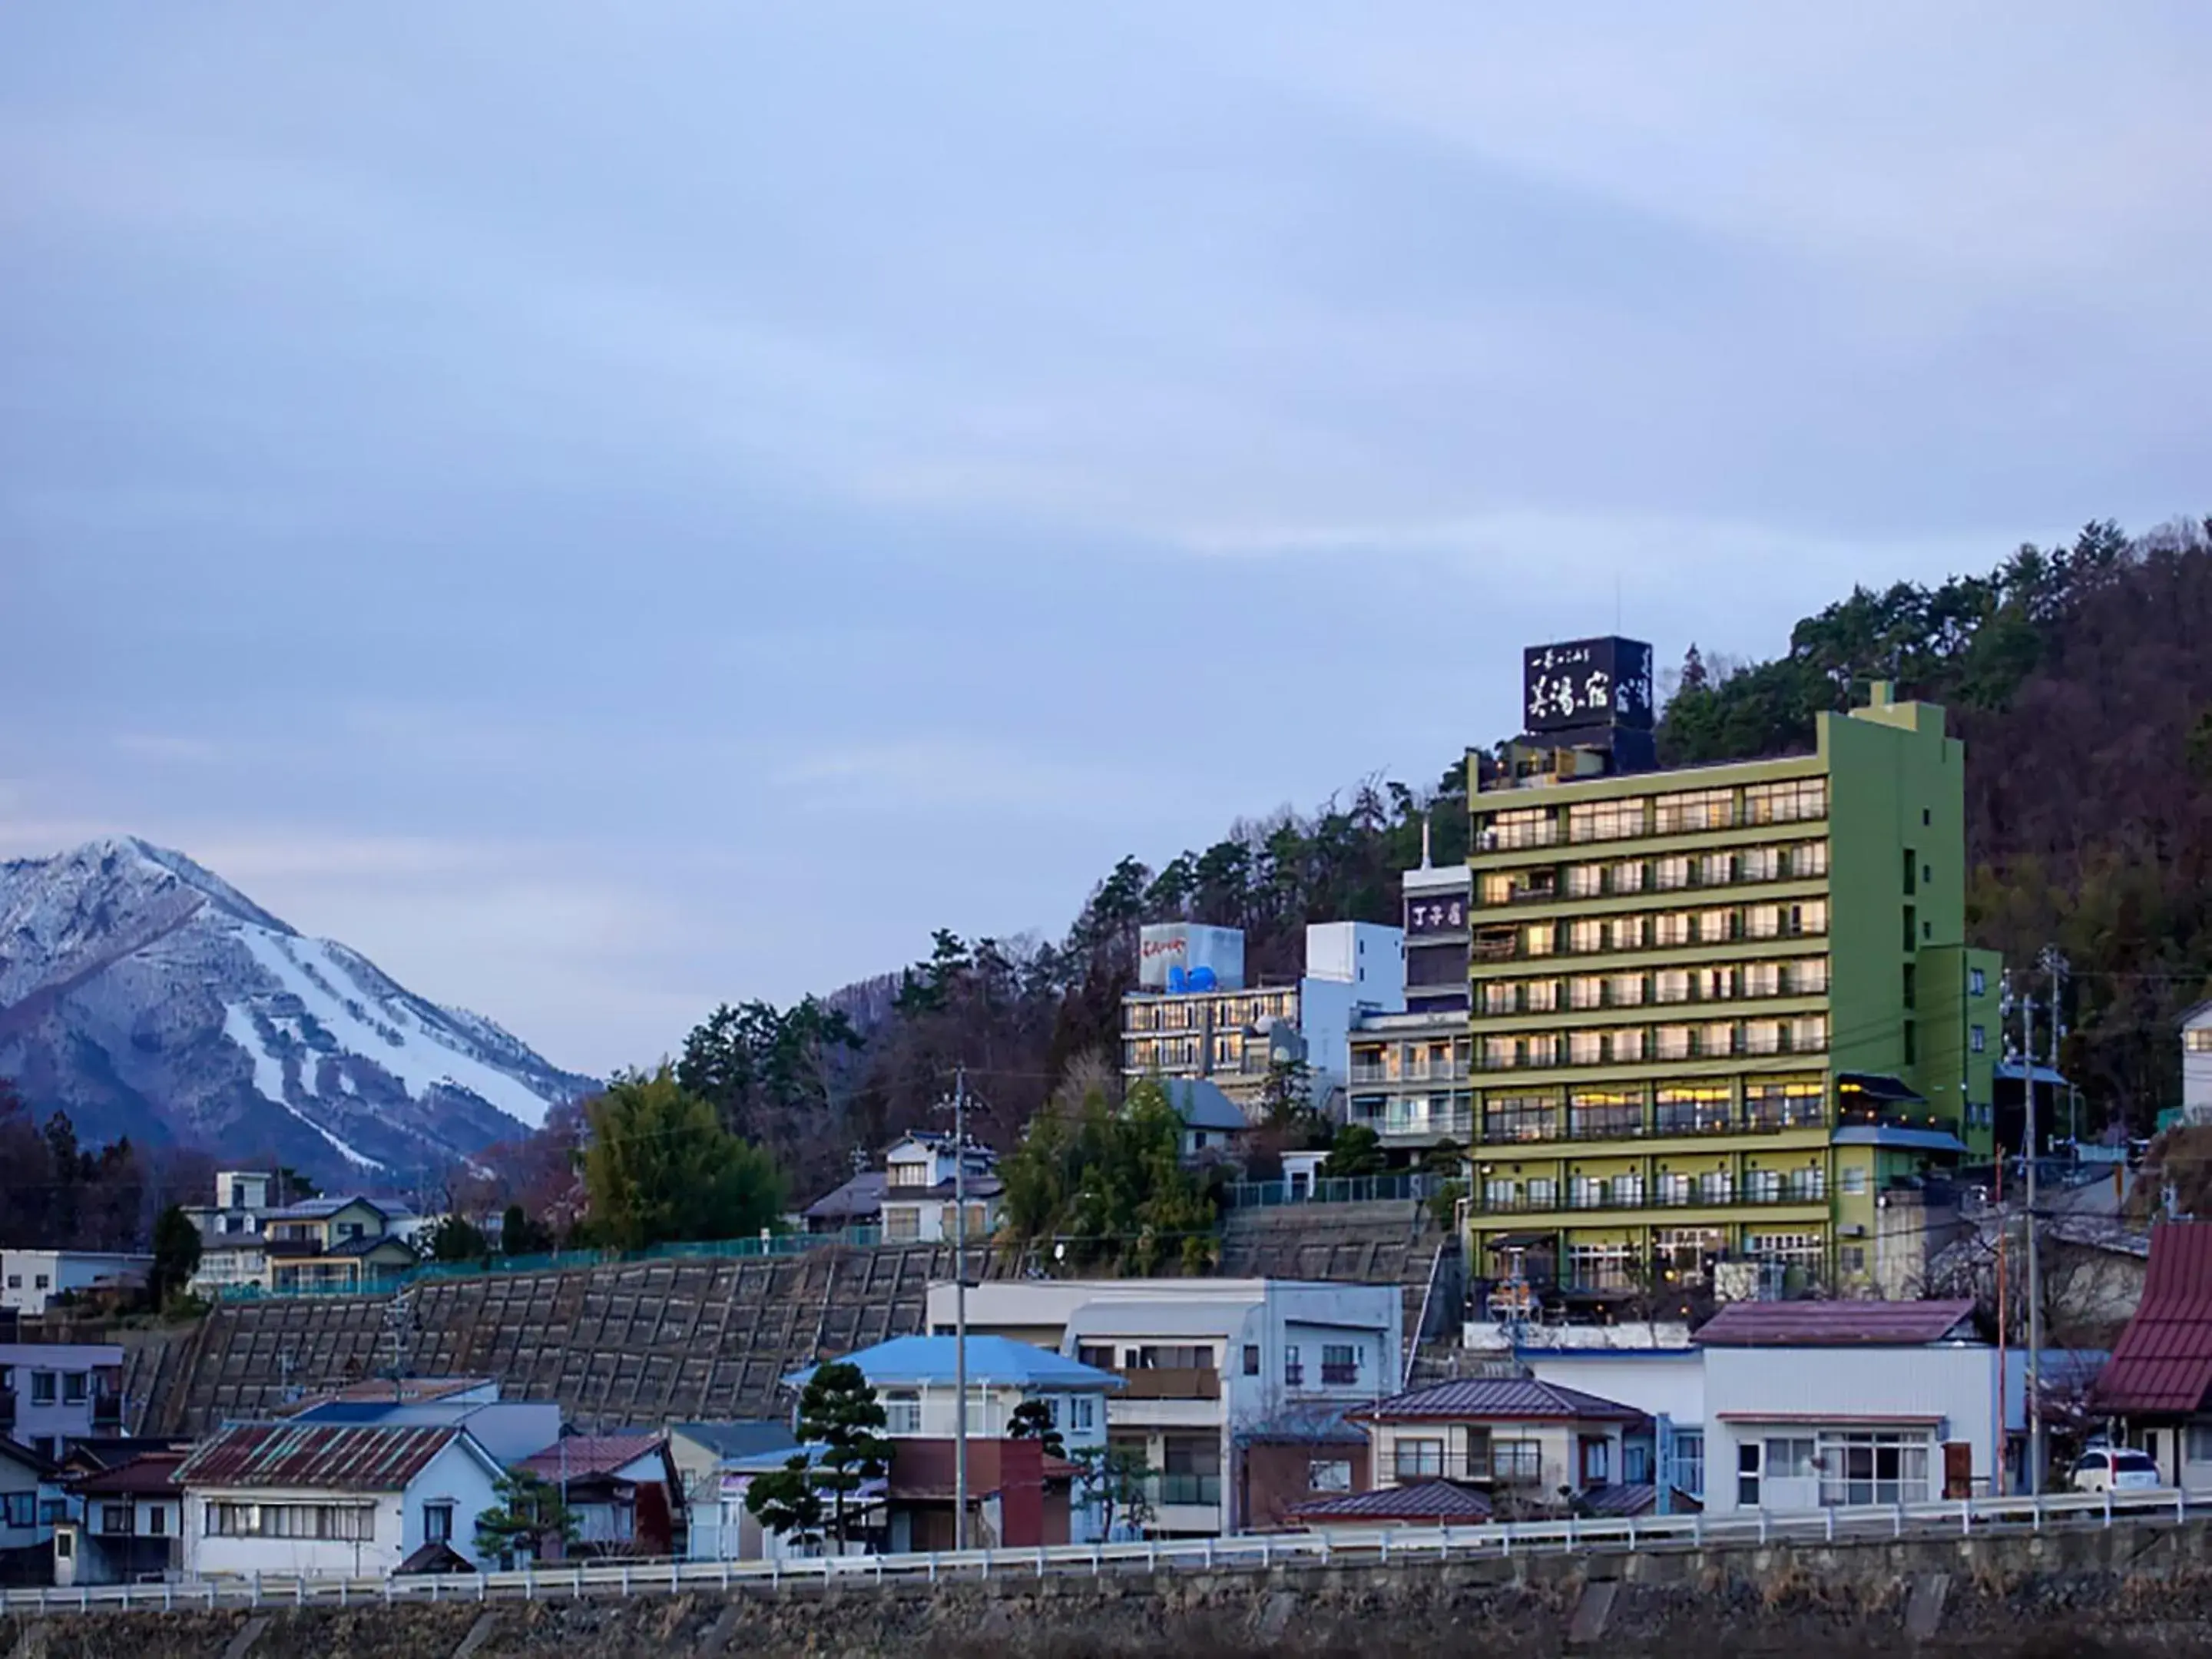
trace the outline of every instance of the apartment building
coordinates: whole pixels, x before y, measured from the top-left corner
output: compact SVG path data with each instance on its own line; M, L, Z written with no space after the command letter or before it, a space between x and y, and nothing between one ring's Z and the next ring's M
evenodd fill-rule
M1643 731L1581 724L1550 732L1541 718L1501 763L1471 756L1471 1020L1474 1157L1471 1224L1476 1273L1604 1291L1701 1279L1728 1259L1778 1263L1795 1283L1849 1289L1871 1281L1884 1188L1992 1146L1992 1066L1999 1043L1996 957L1964 944L1963 750L1935 705L1898 702L1877 682L1869 705L1820 719L1814 752L1784 759L1662 771L1622 765L1648 750L1649 702L1619 715Z
M1208 1079L1248 1112L1255 1109L1270 1080L1283 1067L1304 1066L1313 1105L1340 1115L1350 1071L1349 1036L1362 1018L1406 1008L1403 931L1380 924L1340 921L1307 927L1305 972L1291 984L1251 987L1244 983L1242 932L1175 922L1142 929L1139 986L1122 1003L1122 1068L1125 1077L1198 1078ZM1211 958L1187 969L1168 963L1198 956Z
M1388 1150L1408 1153L1448 1143L1464 1145L1473 1139L1472 1047L1467 1013L1462 1010L1369 1016L1351 1034L1347 1121L1374 1128Z
M1156 1474L1148 1530L1158 1536L1206 1536L1236 1532L1279 1519L1255 1509L1255 1486L1274 1486L1277 1443L1290 1436L1318 1446L1329 1443L1328 1419L1396 1391L1404 1312L1396 1286L1251 1279L986 1282L968 1291L970 1336L998 1336L1048 1349L1118 1376L1121 1386L1105 1398L1108 1445L1140 1455ZM926 1301L930 1330L942 1336L952 1330L954 1286L932 1285ZM1312 1467L1333 1471L1346 1457L1342 1452L1315 1458Z

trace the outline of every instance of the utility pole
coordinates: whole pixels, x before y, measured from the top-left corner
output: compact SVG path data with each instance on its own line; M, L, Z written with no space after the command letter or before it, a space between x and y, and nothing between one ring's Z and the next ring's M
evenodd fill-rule
M2026 1401L2029 1433L2028 1495L2039 1497L2043 1493L2044 1438L2040 1390L2040 1358L2042 1347L2041 1291L2037 1206L2039 1148L2035 1043L2033 992L2022 996L2024 1029L2022 1051L2025 1066L2025 1148L2027 1158L2025 1192L2027 1227L2028 1330Z
M966 1292L965 1226L964 1067L957 1069L954 1099L955 1297L956 1389L956 1550L965 1551L969 1540L969 1479L967 1418Z

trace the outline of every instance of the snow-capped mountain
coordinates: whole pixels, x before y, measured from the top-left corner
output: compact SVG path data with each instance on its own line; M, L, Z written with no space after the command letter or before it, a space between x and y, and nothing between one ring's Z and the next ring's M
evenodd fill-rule
M270 1159L353 1183L434 1167L542 1123L550 1107L590 1090L592 1080L556 1069L489 1018L419 999L344 945L306 937L186 857L132 838L106 838L52 859L0 863L0 1070L33 1103L66 1108L85 1139L119 1135L200 1145L228 1157Z

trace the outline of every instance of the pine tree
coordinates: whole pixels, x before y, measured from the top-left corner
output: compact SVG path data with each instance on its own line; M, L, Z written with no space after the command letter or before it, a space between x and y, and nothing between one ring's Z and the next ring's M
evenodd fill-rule
M888 1472L893 1448L882 1431L887 1425L886 1413L859 1367L846 1362L833 1362L817 1367L802 1390L796 1431L803 1443L819 1449L808 1479L817 1490L831 1495L831 1533L842 1547L847 1540L847 1502L867 1480L880 1478Z

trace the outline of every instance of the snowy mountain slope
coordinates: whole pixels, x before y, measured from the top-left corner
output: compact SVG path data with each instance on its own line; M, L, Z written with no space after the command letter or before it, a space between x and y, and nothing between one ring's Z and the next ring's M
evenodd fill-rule
M49 860L0 863L0 1067L32 1101L68 1108L82 1134L101 1139L120 1134L204 1145L228 1157L272 1158L341 1181L422 1170L540 1124L550 1106L588 1091L592 1080L557 1070L492 1021L416 997L344 945L306 937L186 857L131 838L109 838Z

